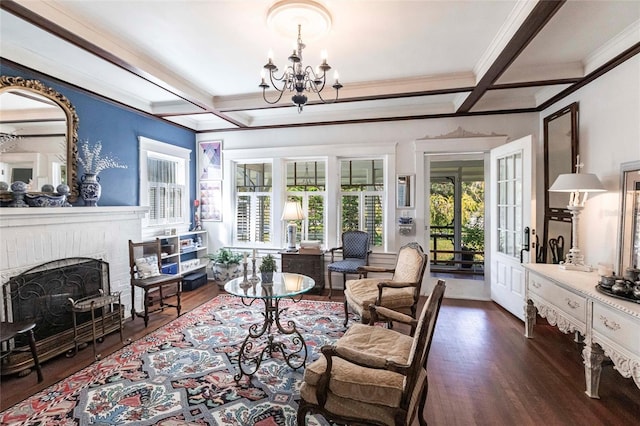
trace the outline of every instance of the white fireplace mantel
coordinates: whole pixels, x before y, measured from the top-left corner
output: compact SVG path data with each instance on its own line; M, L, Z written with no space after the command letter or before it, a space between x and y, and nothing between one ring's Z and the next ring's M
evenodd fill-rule
M149 207L129 206L118 206L116 207L68 207L12 208L8 207L4 208L0 208L0 229L17 226L26 226L67 223L69 224L87 222L104 219L110 216L112 221L114 216L120 218L127 218L134 216L140 219L149 211Z
M49 261L70 257L89 257L102 259L110 264L110 291L122 291L122 300L126 305L125 312L129 312L131 307L129 273L128 240L142 241L142 219L148 211L148 207L130 206L118 206L116 207L69 207L33 208L0 208L0 279L3 284L10 278L30 268Z

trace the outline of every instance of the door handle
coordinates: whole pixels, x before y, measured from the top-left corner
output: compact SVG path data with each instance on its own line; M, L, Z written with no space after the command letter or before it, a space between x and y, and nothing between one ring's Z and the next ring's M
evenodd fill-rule
M523 263L523 255L525 251L529 252L530 250L530 229L528 226L524 228L524 232L523 245L520 251L520 263Z

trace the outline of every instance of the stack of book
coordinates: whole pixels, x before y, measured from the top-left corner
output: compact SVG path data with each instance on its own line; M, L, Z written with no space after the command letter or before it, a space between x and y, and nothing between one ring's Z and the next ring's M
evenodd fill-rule
M320 254L322 251L321 246L321 242L316 240L302 240L300 246L299 253L302 254Z

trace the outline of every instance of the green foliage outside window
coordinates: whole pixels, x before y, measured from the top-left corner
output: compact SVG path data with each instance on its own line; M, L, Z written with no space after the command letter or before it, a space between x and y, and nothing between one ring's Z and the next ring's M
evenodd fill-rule
M484 181L462 182L461 208L462 212L461 223L461 236L454 235L454 221L455 211L454 194L455 186L452 180L444 179L441 180L433 180L431 185L430 206L430 214L432 234L437 233L450 235L450 237L440 237L437 242L437 250L455 250L454 240L460 238L461 246L476 251L484 251ZM437 260L445 260L454 258L453 254L440 254ZM431 249L434 249L434 240L432 236ZM484 256L478 256L480 260Z

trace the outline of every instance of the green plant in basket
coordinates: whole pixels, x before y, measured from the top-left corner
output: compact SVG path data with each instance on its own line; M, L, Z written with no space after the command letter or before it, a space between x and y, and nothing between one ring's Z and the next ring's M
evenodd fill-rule
M275 259L272 254L267 254L267 255L263 257L261 263L259 267L259 271L262 272L275 272L277 271L277 267Z
M230 249L224 248L220 248L216 253L212 254L208 254L209 259L215 264L226 265L239 265L243 259L243 255L239 253L233 253Z
M206 255L209 257L211 263L210 268L212 278L217 281L222 285L226 282L241 275L242 273L242 269L240 265L243 259L243 255L238 253L233 253L230 249L222 248L215 253Z

